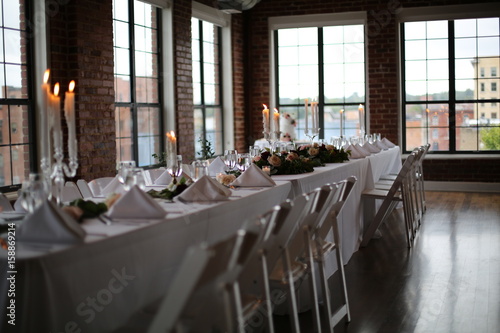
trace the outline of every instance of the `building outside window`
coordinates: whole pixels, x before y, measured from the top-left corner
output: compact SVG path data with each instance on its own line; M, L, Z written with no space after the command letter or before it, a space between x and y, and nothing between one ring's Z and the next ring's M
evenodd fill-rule
M332 22L332 26L314 27L286 28L274 30L275 82L276 100L279 111L288 113L297 120L296 135L299 140L306 139L304 132L305 128L305 116L304 99L315 100L319 103L319 117L320 137L329 140L340 135L340 111L344 109L343 133L345 137L356 136L360 134L359 107L365 108L366 95L365 90L365 59L364 24L336 25Z
M492 77L496 77L497 75L497 67L491 67L491 75Z
M401 32L403 75L403 137L404 151L409 152L415 147L429 142L435 153L463 153L481 151L492 153L496 152L482 141L482 137L491 133L492 127L500 124L492 120L493 113L499 111L497 104L491 105L500 101L497 90L498 78L483 76L483 68L495 68L499 66L500 56L499 52L500 46L499 17L489 18L401 22ZM491 91L487 91L486 86L491 87Z
M138 166L148 166L155 163L152 154L164 151L163 146L164 139L163 120L161 109L162 102L160 77L161 69L161 52L160 48L161 32L161 10L149 4L136 0L113 0L114 53L115 61L115 105L117 161L124 160L135 160Z
M27 37L32 34L27 23L31 16L31 2L23 0L13 0L0 2L0 120L0 158L2 162L0 168L0 190L4 192L15 190L23 179L27 178L31 168L35 169L34 156L35 144L30 138L34 124L34 102L31 90L32 81L31 56L32 48L31 39Z
M191 21L192 41L192 61L193 83L194 122L195 134L195 149L196 157L200 157L202 148L201 141L206 140L210 142L213 152L218 155L223 153L224 138L223 135L223 116L222 93L223 84L222 79L222 45L221 28L215 24L193 17Z

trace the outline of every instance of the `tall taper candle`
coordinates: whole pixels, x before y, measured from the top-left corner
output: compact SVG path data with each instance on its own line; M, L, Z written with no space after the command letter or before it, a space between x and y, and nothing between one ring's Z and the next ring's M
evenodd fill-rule
M343 134L343 115L344 111L342 108L340 111L340 135L342 138Z
M270 132L270 117L269 110L267 106L268 105L263 104L263 108L264 108L262 112L263 120L263 132L268 133Z
M54 144L54 148L62 148L62 135L61 131L60 106L60 101L59 92L60 88L59 83L56 83L54 87L54 94L51 99L52 117L53 122L52 125L53 136Z
M75 85L75 81L72 80L69 85L69 90L65 94L64 111L68 129L68 150L70 158L77 158L77 146L75 124L75 112L74 107L75 109L74 100L75 96L74 91Z
M305 99L305 104L304 102L305 106L305 132L307 135L308 131L308 99Z
M275 108L274 107L273 118L273 124L274 128L273 131L276 132L280 130L280 116L279 111Z
M365 122L364 109L362 104L360 104L358 108L360 129L360 134L363 134L365 131Z
M49 132L50 134L49 119L50 97L51 95L50 86L48 82L50 74L50 70L48 68L44 73L43 79L42 90L42 95L43 101L42 106L40 110L40 127L41 149L41 159L45 158L47 163L51 158L49 151Z
M167 142L167 161L169 161L169 163L167 163L167 167L168 167L177 163L177 156L176 137L174 131L170 131L170 133L166 132Z

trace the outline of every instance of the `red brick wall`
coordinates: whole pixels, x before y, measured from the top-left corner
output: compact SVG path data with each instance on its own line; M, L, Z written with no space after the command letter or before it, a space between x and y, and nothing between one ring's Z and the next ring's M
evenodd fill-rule
M270 71L268 17L279 16L364 11L368 13L367 41L368 45L367 63L368 67L368 104L370 116L370 132L380 132L392 141L397 142L399 134L398 99L398 84L399 80L397 72L398 56L397 24L394 14L396 9L400 7L434 6L460 4L476 4L473 0L426 1L408 0L401 1L393 0L386 1L364 0L341 0L333 1L319 0L299 1L279 0L266 0L259 3L248 13L249 35L246 40L249 50L247 78L251 83L247 87L248 101L245 111L250 113L250 139L261 137L261 104L270 102L269 89ZM471 181L500 182L499 159L491 161L469 159L460 163L455 160L435 160L424 164L427 180L450 181ZM497 2L485 0L480 2ZM440 173L439 170L448 170Z
M235 149L239 151L247 151L248 149L247 133L245 129L245 83L244 79L245 75L244 64L244 45L243 22L243 14L232 14L232 42L233 72L233 88L234 132Z
M88 0L84 1L65 1L65 6L55 1L47 1L50 30L49 42L50 50L51 83L60 82L62 95L67 89L69 81L74 79L76 83L76 95L75 108L79 163L78 178L92 179L98 177L109 176L115 174L115 158L116 154L115 139L113 51L112 1ZM62 113L63 128L65 128L65 119Z

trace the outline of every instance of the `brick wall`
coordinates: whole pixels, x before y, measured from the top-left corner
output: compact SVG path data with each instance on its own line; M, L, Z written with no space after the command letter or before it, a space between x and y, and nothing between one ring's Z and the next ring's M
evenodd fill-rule
M50 30L49 43L51 51L50 55L51 83L60 82L62 95L66 91L70 80L76 80L76 97L75 104L76 126L78 145L79 167L77 177L89 180L94 178L113 175L115 171L115 158L116 154L115 139L113 52L112 1L88 0L86 1L47 1L47 14L49 18ZM64 116L62 113L63 125L63 130L66 134ZM65 133L64 141L68 139Z
M245 111L249 113L250 131L250 139L261 137L261 104L270 102L269 89L270 68L269 49L268 17L279 16L364 11L368 13L367 41L368 45L367 63L368 69L368 88L369 98L367 102L369 108L371 132L380 132L392 141L397 142L399 134L398 95L398 84L399 80L397 72L398 56L397 24L394 14L399 7L433 6L477 3L472 0L427 1L409 0L402 1L392 0L387 1L363 0L338 0L334 1L318 0L300 1L278 0L269 0L258 3L248 14L249 35L245 42L250 44L248 61L247 80L252 83L247 86L248 100ZM450 181L471 181L500 182L499 158L492 161L469 159L462 162L455 160L441 160L425 161L424 166L427 180ZM480 2L496 2L486 0Z

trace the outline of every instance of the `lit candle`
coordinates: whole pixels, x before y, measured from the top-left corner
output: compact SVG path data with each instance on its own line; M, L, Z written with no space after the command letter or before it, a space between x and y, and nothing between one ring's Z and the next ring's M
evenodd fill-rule
M360 130L360 134L363 134L365 131L365 124L364 109L362 104L360 104L358 108L359 118Z
M166 132L167 142L167 160L171 162L170 165L176 164L177 152L176 141L176 137L174 131L170 131L170 133Z
M263 166L262 169L264 172L265 173L268 175L270 175L270 166Z
M270 125L269 110L267 106L268 105L263 104L263 108L264 108L262 112L263 120L263 129L264 133L269 133L270 131Z
M340 111L340 137L343 137L343 115L344 111L342 108Z
M305 99L305 132L307 136L308 133L308 99Z
M273 120L274 131L277 132L280 130L279 123L279 118L280 116L279 111L275 108L274 107Z
M311 103L311 114L312 122L311 120L312 126L312 131L313 133L317 133L318 131L318 102L314 101L312 102Z
M65 94L64 111L68 129L68 150L70 158L77 158L77 146L75 124L75 110L74 100L75 96L74 91L75 85L75 81L72 80L69 85L69 90Z
M47 164L50 159L49 146L49 135L50 131L48 118L49 116L48 112L49 108L50 98L51 93L50 90L50 86L48 82L50 74L50 70L48 68L44 73L43 79L42 90L42 97L43 101L42 106L40 110L40 128L41 150L41 158L46 160Z
M61 130L60 107L60 101L59 92L60 88L59 83L56 83L54 87L54 93L51 98L52 120L52 128L53 134L54 148L62 149L62 135Z

